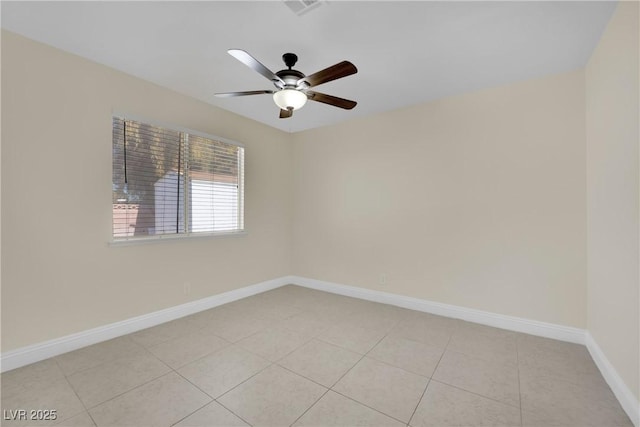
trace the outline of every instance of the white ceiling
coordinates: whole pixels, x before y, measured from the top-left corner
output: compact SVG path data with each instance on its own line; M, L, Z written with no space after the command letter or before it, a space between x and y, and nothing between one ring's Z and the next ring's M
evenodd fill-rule
M2 28L68 51L277 128L292 132L318 127L474 90L576 69L585 65L615 7L616 2L427 2L333 1L324 3L302 16L297 16L282 1L186 2L3 2L0 7ZM214 97L215 92L272 89L271 83L226 53L229 48L243 48L273 71L285 68L280 55L292 51L300 57L296 69L309 74L346 59L359 68L358 74L317 87L317 91L358 101L357 107L349 111L310 101L290 119L278 119L278 109L269 95L223 99Z

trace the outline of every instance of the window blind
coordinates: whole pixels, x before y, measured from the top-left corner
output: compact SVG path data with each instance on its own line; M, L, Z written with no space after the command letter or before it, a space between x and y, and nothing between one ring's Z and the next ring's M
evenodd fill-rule
M120 117L113 117L113 238L117 240L203 233L243 231L243 201L244 185L243 181L244 149L240 146L198 134L169 129Z

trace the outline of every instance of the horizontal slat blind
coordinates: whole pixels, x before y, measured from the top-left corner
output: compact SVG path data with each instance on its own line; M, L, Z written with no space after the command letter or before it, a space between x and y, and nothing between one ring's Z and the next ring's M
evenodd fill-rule
M243 148L235 145L196 135L164 128L118 117L113 117L113 239L125 239L173 234L205 233L239 231L243 230Z
M190 231L194 232L207 231L230 231L238 228L238 198L239 190L238 155L239 147L193 135L189 135L189 160L190 204L191 214Z

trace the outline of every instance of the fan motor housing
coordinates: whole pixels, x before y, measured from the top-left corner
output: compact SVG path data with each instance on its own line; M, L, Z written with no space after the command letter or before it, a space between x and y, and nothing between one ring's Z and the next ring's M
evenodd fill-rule
M283 87L288 88L297 88L297 82L301 79L305 77L305 75L299 71L291 69L284 69L286 70L281 70L275 73L279 78L283 80L285 84ZM276 86L281 86L281 82L280 85L276 84Z

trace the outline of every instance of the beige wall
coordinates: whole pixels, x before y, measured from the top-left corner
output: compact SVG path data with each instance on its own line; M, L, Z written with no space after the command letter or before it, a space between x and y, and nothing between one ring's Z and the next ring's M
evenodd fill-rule
M290 138L287 134L86 60L3 31L2 36L2 257L2 352L110 323L288 274L291 268L290 215L291 211ZM111 115L114 109L120 111L217 135L244 143L246 148L246 219L247 237L204 239L122 247L108 247L111 229ZM190 281L192 290L189 296L182 295L184 281Z
M588 330L636 397L640 397L639 374L640 355L639 350L640 321L639 312L640 301L639 288L639 147L639 51L639 8L637 2L620 2L586 69L587 210L588 254Z
M296 275L384 291L493 312L583 328L586 324L586 289L584 72L580 71L477 92L294 135L293 158L294 163L293 266ZM386 284L379 283L381 274L386 275Z

